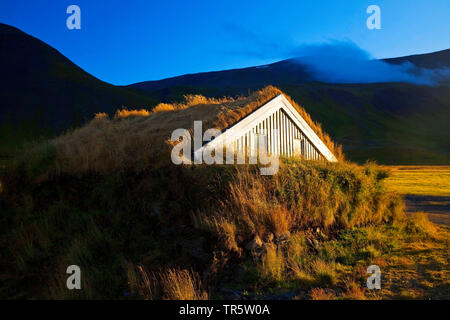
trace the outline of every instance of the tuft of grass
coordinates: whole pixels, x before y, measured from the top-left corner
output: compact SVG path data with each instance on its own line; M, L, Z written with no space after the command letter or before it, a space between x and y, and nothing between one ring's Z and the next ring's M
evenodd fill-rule
M335 267L333 263L328 263L322 260L318 259L314 261L313 261L311 265L311 270L315 280L318 285L323 286L328 285L332 285L336 284L337 280L337 276L335 271Z
M95 113L94 118L95 119L109 119L109 115L108 114L103 112L98 112L100 113Z
M191 216L194 225L197 229L207 231L216 235L220 243L227 251L231 251L240 254L242 250L239 247L236 241L236 225L220 217L209 217L204 214L199 213L193 214Z
M312 290L311 288L310 295L312 300L331 300L336 299L336 297L333 293L322 288L313 288Z
M354 300L366 300L365 292L365 288L361 288L361 286L355 282L351 281L346 283L346 290L343 296L345 298L343 299Z
M434 237L437 235L438 231L436 227L433 223L429 221L427 214L423 212L418 212L411 215L408 219L405 226L405 231L410 234L422 235Z
M148 300L208 300L208 295L207 293L203 288L199 275L195 271L183 269L175 269L171 268L154 273L149 273L140 265L136 268L137 272L130 268L128 270L128 279L131 292L138 292L141 297Z
M264 279L271 281L280 281L284 279L285 272L286 268L285 260L283 254L280 250L277 250L276 246L268 246L263 254L261 260L260 269L260 273Z
M202 290L202 285L199 277L196 273L186 270L182 270L170 269L160 274L160 280L162 284L164 295L164 299L171 300L208 300L208 295L206 291Z
M163 112L173 111L175 110L175 106L172 104L164 103L160 103L152 109L153 114L154 113Z
M130 110L124 108L120 110L117 110L114 116L115 119L120 119L132 117L147 117L151 114L150 113L149 111L145 109L141 109L137 110L136 109Z

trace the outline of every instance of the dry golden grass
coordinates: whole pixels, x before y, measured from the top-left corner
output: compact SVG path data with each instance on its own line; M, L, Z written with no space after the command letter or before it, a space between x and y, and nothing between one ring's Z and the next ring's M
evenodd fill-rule
M313 288L310 292L311 299L314 300L331 300L336 298L336 296L332 293L329 291L324 290L326 289L320 288Z
M99 112L101 113L95 113L95 114L94 118L97 119L105 119L109 118L108 114L103 112Z
M423 212L418 212L413 214L408 218L407 223L405 228L409 233L416 234L423 234L429 236L434 237L438 234L438 230L435 224L429 221L427 214Z
M151 114L150 113L149 111L145 109L135 110L129 110L124 108L121 110L117 110L115 114L114 118L119 119L131 117L137 117L135 116L143 117L147 117Z
M353 300L366 300L365 292L365 288L361 288L361 286L355 282L351 281L346 283L346 290L344 294L344 299Z
M159 103L158 105L154 107L152 111L153 113L164 112L173 111L175 110L175 106L173 104L163 103Z
M193 214L191 216L194 226L199 229L211 232L219 237L219 241L226 250L234 252L240 255L241 251L236 241L236 225L233 223L231 223L222 217L210 216L201 213Z
M368 289L366 292L367 297L378 299L419 299L426 300L430 299L447 300L450 298L448 287L450 289L450 272L448 256L449 240L450 227L435 225L432 231L437 232L433 236L429 236L419 229L413 228L408 231L408 227L393 236L397 249L385 258L386 264L381 268L382 274L382 281L381 290L373 291ZM424 224L423 217L413 218L416 222L423 220L419 223ZM427 221L424 225L428 225Z
M259 266L261 275L266 279L274 281L281 281L285 276L286 265L283 253L274 246L268 246L263 254L261 259L261 263Z
M169 269L155 273L149 273L141 266L137 266L137 273L132 268L128 267L128 278L131 291L137 291L142 298L150 300L207 300L208 296L207 292L203 290L201 281L199 275L194 271L183 269Z
M195 106L204 105L202 106L216 105L234 102L235 100L229 97L217 98L211 98L205 97L201 95L184 95L184 101L179 103L162 103L158 104L154 109L153 107L152 113L165 112L173 111L182 110Z
M182 270L168 269L167 271L161 274L161 279L162 285L164 289L165 295L165 299L172 300L207 300L208 296L206 292L201 289L201 282L199 276L195 273L191 271L186 270Z
M287 244L286 254L287 256L288 261L299 261L307 254L308 248L305 237L303 234L299 233L294 233L290 238Z
M273 231L276 236L284 234L289 233L293 226L295 222L294 212L288 210L284 207L277 207L273 209L272 214L267 217L270 225Z
M290 231L295 223L295 218L292 211L287 210L281 202L277 204L269 198L271 193L271 186L259 176L252 174L248 171L243 170L229 186L229 199L223 204L226 208L224 211L229 220L242 225L252 234L256 234L261 237L270 232L276 235Z

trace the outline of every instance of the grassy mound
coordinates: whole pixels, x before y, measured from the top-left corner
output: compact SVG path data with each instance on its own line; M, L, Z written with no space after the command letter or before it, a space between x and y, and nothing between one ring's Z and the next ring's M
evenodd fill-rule
M0 170L0 244L0 298L97 298L132 299L281 298L378 298L363 291L364 273L360 270L372 263L388 266L401 263L398 250L414 240L427 241L440 250L448 240L448 231L432 224L422 214L408 220L404 216L402 199L396 194L386 191L383 182L387 175L383 169L371 163L361 166L344 162L336 163L305 161L298 159L281 159L279 172L273 176L261 176L258 167L246 165L227 166L176 166L165 160L167 126L173 126L172 120L182 118L182 112L196 116L210 106L223 108L224 101L173 108L162 106L154 113L121 111L114 121L102 115L89 124L49 142L30 148L12 163ZM71 265L79 265L82 271L82 290L66 290L66 268ZM445 288L446 273L426 281L436 283L436 288ZM155 153L149 153L151 144L160 146ZM393 297L397 292L383 292L382 297ZM222 113L237 111L230 107ZM436 260L440 268L446 262ZM204 101L198 97L189 101Z
M335 238L341 231L364 226L401 221L403 216L401 199L385 191L383 185L384 171L372 164L361 166L343 163L308 162L297 159L283 159L278 175L261 177L256 166L168 166L136 172L111 172L107 174L91 171L81 174L50 174L56 153L48 150L41 156L7 169L2 174L1 209L1 268L4 274L2 296L61 298L75 297L90 298L123 298L127 296L161 298L182 297L171 293L161 283L173 288L175 282L184 288L188 297L205 297L204 290L212 284L228 281L226 271L249 262L263 278L282 280L286 268L285 257L279 256L286 241L293 244L293 256L303 256L310 245L324 237ZM70 291L65 288L66 267L73 264L79 265L83 271L83 291ZM326 280L328 265L320 262L309 261L308 271ZM253 248L247 249L255 239L264 239ZM271 249L264 251L262 245L272 243ZM273 270L276 259L284 262Z

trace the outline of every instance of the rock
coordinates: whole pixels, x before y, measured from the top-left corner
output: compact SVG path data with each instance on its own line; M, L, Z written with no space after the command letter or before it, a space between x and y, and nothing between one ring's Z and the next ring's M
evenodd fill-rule
M286 242L291 236L290 232L288 231L284 231L286 232L281 233L276 236L276 242L279 243Z
M246 245L246 249L251 251L255 251L261 248L263 244L262 240L258 237L260 236L255 235L254 239L251 241Z
M326 240L326 235L322 232L320 228L318 228L317 227L316 232L319 237L320 238L324 240L325 238Z
M264 242L271 242L273 241L274 237L273 233L269 232L265 234L264 237Z
M320 248L320 244L317 239L311 238L306 238L306 240L310 248L315 250L316 251Z

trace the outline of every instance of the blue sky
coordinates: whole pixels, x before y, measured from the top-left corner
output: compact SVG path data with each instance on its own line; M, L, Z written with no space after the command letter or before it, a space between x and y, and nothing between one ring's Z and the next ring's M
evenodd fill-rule
M94 0L87 1L81 0L1 0L0 5L0 22L12 25L40 39L54 47L78 65L101 80L120 85L149 80L154 80L189 73L236 68L268 63L291 57L298 46L337 40L351 41L377 58L391 57L430 52L450 48L450 0L390 0L386 1L342 0L247 1L243 0L210 1ZM81 30L68 30L66 26L66 8L73 3L81 8ZM365 10L371 3L381 7L381 30L370 30L365 26L368 15Z

